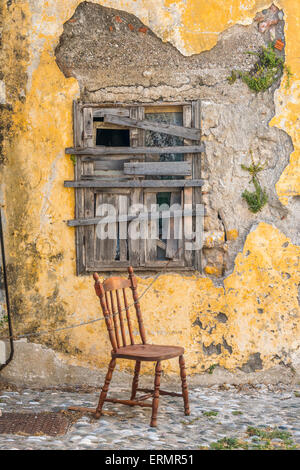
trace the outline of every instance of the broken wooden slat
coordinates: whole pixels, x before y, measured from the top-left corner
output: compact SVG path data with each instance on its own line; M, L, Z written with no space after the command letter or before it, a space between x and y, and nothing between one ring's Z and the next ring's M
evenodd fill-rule
M89 155L93 156L110 155L128 155L158 154L195 153L200 153L204 151L204 147L203 143L198 145L183 146L165 147L146 147L142 146L132 147L113 147L99 146L92 148L76 148L70 147L65 149L66 154L82 155L84 156Z
M196 129L188 128L181 126L150 121L134 119L104 114L104 122L108 122L114 124L143 129L177 136L193 140L200 140L200 131Z
M188 162L134 162L130 163L124 163L124 174L131 175L151 175L155 176L166 175L166 176L177 175L185 176L186 175L191 175L191 164Z
M203 186L204 182L202 179L192 180L182 180L184 179L176 180L135 180L125 181L117 179L105 180L95 180L91 179L89 180L69 181L65 181L64 184L65 187L83 188L97 188L114 187L143 188L152 187L158 188L163 187L198 187Z

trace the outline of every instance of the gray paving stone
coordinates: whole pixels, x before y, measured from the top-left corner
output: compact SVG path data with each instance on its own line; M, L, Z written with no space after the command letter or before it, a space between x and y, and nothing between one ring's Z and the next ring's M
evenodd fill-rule
M259 385L240 392L235 387L227 385L227 390L220 390L218 386L207 388L195 388L190 391L191 416L184 416L182 403L180 397L176 400L172 397L162 396L160 402L157 429L149 427L151 409L140 409L107 404L105 408L116 413L111 416L105 416L99 420L92 419L89 415L83 417L73 425L65 436L55 438L40 436L0 435L0 449L54 449L150 449L196 449L200 446L207 446L212 442L225 437L233 437L248 438L245 434L248 426L262 427L266 426L277 427L281 430L291 432L296 443L300 443L300 428L299 424L300 398L295 396L294 391L299 391L299 387L282 385L276 386ZM25 411L39 412L44 411L57 411L65 409L72 405L93 407L98 401L98 392L88 394L72 392L26 390L21 392L7 392L0 394L0 409L6 412ZM111 387L111 395L127 397L125 388ZM218 416L210 417L203 415L204 411L218 411ZM234 411L241 411L241 415L233 415ZM248 442L254 442L256 439L250 438Z

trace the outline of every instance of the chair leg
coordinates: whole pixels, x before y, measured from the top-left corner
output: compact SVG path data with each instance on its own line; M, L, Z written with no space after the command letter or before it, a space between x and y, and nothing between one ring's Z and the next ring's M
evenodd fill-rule
M189 401L188 392L188 388L186 378L186 373L184 357L182 354L179 358L180 373L182 385L182 392L184 403L184 408L185 414L186 416L190 415Z
M150 425L152 427L156 427L157 425L157 415L159 402L159 398L160 380L162 368L161 367L161 363L159 360L156 364L155 373L154 389L154 393L152 405L152 415Z
M139 376L141 364L141 361L136 361L135 366L134 375L132 385L131 398L129 399L133 400L136 396L136 392L138 387Z
M99 419L101 415L103 405L107 395L108 390L112 376L116 363L116 359L112 358L109 365L107 374L106 375L105 382L101 392L98 405L96 409L95 418Z

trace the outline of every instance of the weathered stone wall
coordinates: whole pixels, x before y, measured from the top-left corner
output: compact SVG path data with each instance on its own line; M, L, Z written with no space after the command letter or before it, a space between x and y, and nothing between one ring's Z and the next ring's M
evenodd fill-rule
M73 178L73 165L63 148L72 145L72 100L78 98L95 102L145 102L202 99L202 135L206 148L203 163L203 176L206 180L204 201L206 205L205 230L208 234L204 251L204 273L188 275L173 273L161 276L141 301L150 341L165 344L177 342L185 346L190 373L200 373L217 364L224 368L248 373L281 365L299 371L299 246L299 141L297 122L300 103L298 95L300 68L297 58L299 12L291 0L278 1L275 8L270 2L256 1L202 2L191 0L187 3L149 0L88 2L69 0L62 5L52 1L9 1L3 8L3 64L1 111L3 115L2 168L8 261L11 289L15 328L20 333L61 327L99 316L99 309L90 278L75 276L74 229L67 227L64 221L74 216L74 191L63 187L63 180ZM65 361L80 365L105 366L110 351L103 322L33 339L58 351ZM233 69L249 70L256 59L246 52L255 51L276 37L286 41L285 58L293 73L290 88L286 88L286 79L277 82L267 92L255 94L239 79L231 86L226 79ZM240 166L250 164L250 148L256 159L267 164L259 179L269 195L268 204L257 215L250 213L240 193L249 186L249 176ZM150 274L140 279L140 292L153 280ZM173 373L178 367L170 360L164 369Z

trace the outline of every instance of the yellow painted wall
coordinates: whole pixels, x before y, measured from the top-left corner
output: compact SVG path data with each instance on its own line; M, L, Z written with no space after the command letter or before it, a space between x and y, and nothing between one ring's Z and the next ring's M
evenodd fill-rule
M72 78L66 79L56 64L54 53L64 22L69 19L80 2L76 0L55 1L12 1L10 8L3 7L4 21L4 68L8 106L12 106L13 116L10 128L6 130L4 144L5 165L2 173L4 210L6 219L6 235L9 264L19 267L13 305L21 314L15 321L18 332L54 328L98 317L100 313L91 278L75 276L75 259L74 229L67 227L64 221L74 217L74 191L63 187L64 180L73 178L73 165L63 148L72 145L72 100L79 96L77 81ZM163 344L176 343L185 345L190 372L201 372L216 362L231 370L247 362L250 355L259 352L265 369L279 363L285 352L292 358L299 347L300 327L297 288L300 281L299 264L300 249L275 228L262 222L246 239L243 253L238 254L233 273L224 280L224 287L216 287L211 279L194 275L169 274L161 276L141 301L149 341ZM236 23L249 24L257 12L270 6L271 2L258 0L102 0L102 5L125 10L136 15L164 40L169 40L183 53L188 55L210 49L216 44L219 34ZM284 81L276 94L276 114L270 125L282 128L293 138L294 150L289 163L277 183L276 190L282 202L287 205L291 197L300 194L300 145L299 126L300 104L300 9L295 0L281 0L273 2L285 12L286 60L293 72L290 89L286 89ZM110 350L102 322L35 339L60 350L67 361L101 367L106 365ZM201 341L207 346L212 343L222 345L222 355L204 355ZM140 279L140 291L150 284L151 278ZM217 322L216 317L221 312L229 318L226 323ZM201 320L203 329L192 325L198 316ZM170 361L166 367L169 372L178 366ZM233 349L231 354L223 345L225 341ZM215 326L212 335L207 331Z

